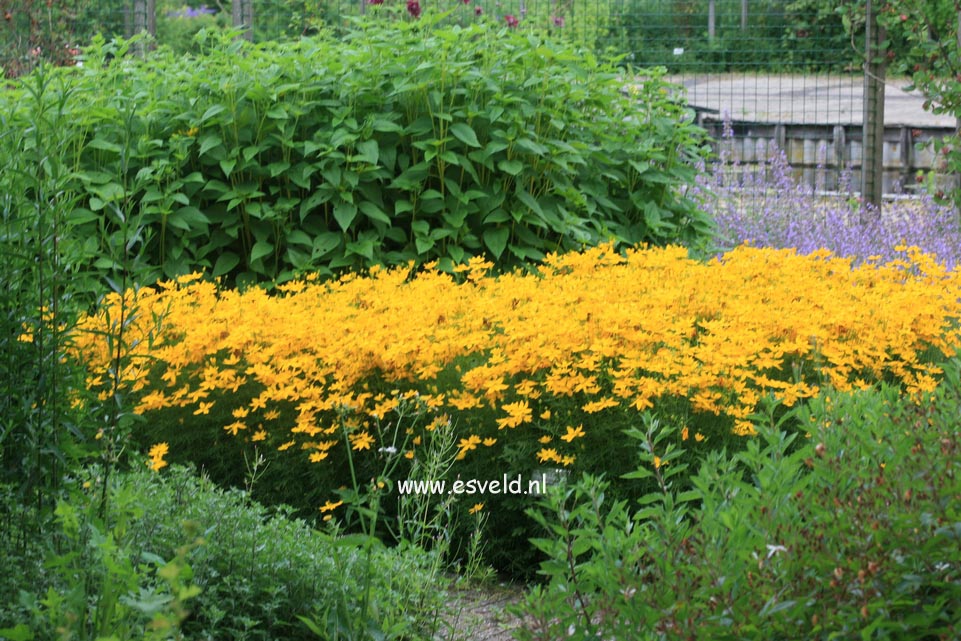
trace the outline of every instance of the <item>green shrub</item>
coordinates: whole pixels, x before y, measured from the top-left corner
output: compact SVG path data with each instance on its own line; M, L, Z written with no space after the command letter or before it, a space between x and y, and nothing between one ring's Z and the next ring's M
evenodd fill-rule
M0 620L0 626L29 625L37 632L65 624L81 638L86 634L117 634L121 638L138 638L158 609L168 608L178 591L163 587L164 569L173 558L184 608L181 630L185 638L224 639L307 639L315 636L298 617L321 614L336 628L362 630L376 638L421 638L430 634L443 594L430 556L413 548L387 549L375 541L336 537L310 529L283 508L268 510L238 491L223 491L186 468L173 467L158 473L145 470L115 476L109 485L108 510L102 520L95 515L102 475L95 470L76 480L71 500L60 502L57 551L38 582L18 586L35 596L19 598L35 611L32 621L24 613L25 606L9 606L4 616L21 616L21 620ZM10 554L8 567L26 567L36 577L35 549ZM0 549L10 548L1 538Z
M793 414L810 428L809 438L769 422L759 425L761 433L742 453L714 452L688 478L684 452L673 447L677 434L649 423L649 430L633 434L640 440L638 469L630 477L653 479L660 489L642 498L638 509L605 496L606 481L589 477L552 494L541 510L531 512L549 534L535 543L549 558L541 566L550 583L535 590L522 609L531 622L522 639L636 638L641 629L652 639L827 639L840 638L903 639L955 638L961 630L961 545L961 478L956 474L961 456L961 439L957 431L959 361L947 366L947 381L932 399L906 403L892 386L854 394L823 395Z
M226 29L230 21L230 17L224 13L206 5L192 6L182 3L165 3L158 13L156 36L157 42L179 53L190 51L197 52L198 45L195 41L198 33L202 30L209 30L213 31Z
M117 266L103 259L101 243L117 225L115 211L144 217L144 252L152 269L138 275L141 281L202 270L243 280L284 279L304 270L334 271L375 265L438 260L445 267L485 253L507 266L541 258L549 251L576 248L614 238L626 243L705 243L711 224L681 192L694 178L693 160L702 152L700 130L691 125L657 70L626 90L623 71L583 51L541 35L474 24L467 27L434 27L425 18L415 23L363 23L340 40L322 36L284 45L250 45L208 34L201 55L183 58L160 52L143 61L120 55L126 45L100 45L88 50L83 68L62 72L62 93L69 93L70 133L61 150L76 179L66 192L82 197L70 220L89 260L108 272ZM12 127L27 127L36 106L23 101L23 88L0 94ZM0 157L20 153L18 148L4 147Z

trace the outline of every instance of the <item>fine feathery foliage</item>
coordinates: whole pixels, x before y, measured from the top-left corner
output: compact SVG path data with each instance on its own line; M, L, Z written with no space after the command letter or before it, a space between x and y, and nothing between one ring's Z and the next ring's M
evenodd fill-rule
M415 460L437 426L453 421L462 460L486 479L492 470L530 473L543 466L581 471L626 471L625 455L610 452L610 444L641 409L671 407L696 432L715 440L754 432L750 417L762 396L774 392L788 407L828 385L847 390L866 387L881 379L898 383L913 395L934 389L940 372L929 356L953 353L961 343L956 322L961 313L961 281L928 256L906 251L910 259L852 267L849 259L743 247L709 263L691 260L682 248L634 250L621 255L607 247L550 258L541 274L486 275L490 265L477 261L463 270L465 283L438 271L376 270L368 277L348 275L335 282L293 281L272 296L259 287L242 293L190 278L128 293L127 304L138 311L128 324L130 350L121 376L150 428L139 430L141 443L169 442L174 460L190 459L219 470L242 470L242 453L253 448L285 462L287 500L336 501L334 490L344 484L348 450L372 466L388 455ZM73 341L89 365L91 390L105 396L110 363L103 341L116 296L107 298L101 311L82 320ZM423 405L418 421L400 428L395 415L405 399ZM405 462L396 468L395 480L409 470Z
M325 273L380 264L438 261L444 270L481 254L506 267L540 259L548 253L607 242L704 245L711 229L710 221L683 192L694 179L694 161L703 154L702 135L656 69L629 83L630 72L547 35L475 23L466 27L434 25L426 16L415 23L364 22L338 39L323 35L290 43L256 45L202 32L196 57L154 52L144 60L122 55L130 42L98 43L85 51L82 67L52 70L58 90L48 100L62 100L65 114L61 154L74 179L63 187L64 195L79 199L67 222L88 259L108 274L119 267L102 257L101 243L118 224L109 213L118 207L143 223L143 268L134 274L140 284L200 270L242 281L286 280L306 269ZM45 105L23 100L25 89L17 85L0 94L11 127L26 127ZM0 145L0 158L20 151Z

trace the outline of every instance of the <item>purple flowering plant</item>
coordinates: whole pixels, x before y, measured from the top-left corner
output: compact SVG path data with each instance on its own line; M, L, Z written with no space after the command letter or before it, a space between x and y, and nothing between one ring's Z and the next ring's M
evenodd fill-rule
M218 10L204 5L197 7L185 6L177 10L167 12L166 16L169 18L197 18L205 16L212 16L216 14Z
M851 183L849 171L837 193L827 194L816 185L806 184L794 174L783 151L773 150L764 163L754 166L731 161L728 152L722 151L714 162L700 167L695 192L716 224L715 245L720 252L742 244L779 248L795 248L802 254L826 248L835 254L852 258L855 265L867 261L886 261L904 257L903 246L917 246L925 252L936 256L949 269L961 264L961 223L958 211L953 205L940 203L931 195L893 195L879 210L863 205Z

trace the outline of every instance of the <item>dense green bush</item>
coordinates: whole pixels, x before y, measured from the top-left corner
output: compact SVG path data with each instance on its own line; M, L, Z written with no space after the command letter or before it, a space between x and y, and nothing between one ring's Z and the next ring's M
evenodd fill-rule
M416 23L364 23L341 40L319 37L281 46L215 39L200 43L205 53L191 58L159 53L143 61L121 55L114 44L89 49L83 67L58 74L59 91L48 100L66 100L70 126L62 151L76 178L64 193L82 197L70 216L75 238L91 262L108 271L118 266L103 256L102 239L110 237L120 220L136 223L151 272L141 278L203 270L244 280L285 279L302 270L330 271L374 265L439 260L445 266L485 253L507 266L540 258L546 253L615 238L628 243L705 242L710 222L681 191L694 177L693 161L702 151L700 130L691 124L657 72L627 87L620 70L588 53L539 35L481 25L433 28L424 18ZM50 105L29 100L24 88L0 94L11 127L27 127L36 112ZM24 151L15 144L0 148L0 157L16 156Z
M186 615L180 627L186 639L306 639L316 637L298 617L304 616L344 630L361 629L372 638L420 638L430 634L443 598L443 587L436 582L432 557L413 548L388 549L375 542L371 548L356 538L338 538L311 529L302 522L292 519L283 507L269 510L250 500L243 491L223 491L189 469L174 467L155 472L144 470L117 476L109 483L107 511L102 519L96 515L102 473L94 470L75 479L71 499L59 505L56 551L47 550L46 570L40 567L41 542L19 544L5 536L0 539L1 560L15 584L0 580L0 629L32 629L41 637L61 624L83 639L110 633L123 638L157 638L147 632L153 614L169 608L177 591L164 586L162 567L176 567ZM6 521L25 511L0 493L0 514Z
M760 436L739 453L717 451L699 463L693 476L686 473L690 459L677 446L677 433L669 427L637 431L639 463L631 477L654 479L661 489L646 496L637 507L605 497L606 482L595 476L555 493L533 515L547 530L549 536L534 542L549 556L541 569L550 582L532 593L523 610L533 618L525 639L637 638L638 630L648 630L647 638L826 639L855 636L876 639L956 638L961 629L961 475L961 442L956 427L961 366L957 360L948 363L945 384L929 399L906 403L895 388L883 385L874 390L849 394L823 394L792 414L811 430L807 434L785 429L785 423L762 421Z

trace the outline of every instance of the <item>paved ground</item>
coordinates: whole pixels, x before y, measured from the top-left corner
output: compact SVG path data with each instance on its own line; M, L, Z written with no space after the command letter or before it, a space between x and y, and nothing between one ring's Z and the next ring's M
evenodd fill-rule
M732 74L715 75L688 75L671 77L670 81L686 86L688 103L694 106L715 111L719 114L728 113L736 120L793 124L861 124L863 114L863 76L818 75L786 75ZM923 110L924 99L920 94L904 92L907 81L892 80L886 83L885 108L885 124L924 127L955 127L955 118L948 116L936 116Z

